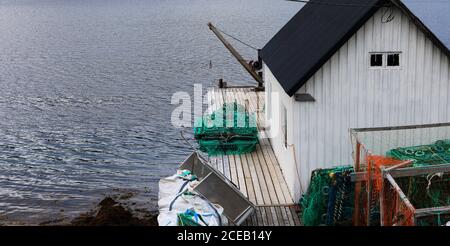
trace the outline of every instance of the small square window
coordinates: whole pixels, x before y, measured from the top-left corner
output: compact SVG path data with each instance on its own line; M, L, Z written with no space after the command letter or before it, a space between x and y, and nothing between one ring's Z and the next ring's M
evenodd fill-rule
M399 63L400 55L398 54L388 54L387 59L387 66L397 66L401 65Z
M373 67L381 67L383 64L383 55L381 54L371 54L370 59L370 66Z

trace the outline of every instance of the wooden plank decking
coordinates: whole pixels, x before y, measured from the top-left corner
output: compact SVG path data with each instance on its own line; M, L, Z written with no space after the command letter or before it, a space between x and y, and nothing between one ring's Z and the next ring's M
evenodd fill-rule
M296 206L290 193L278 162L268 139L260 136L260 141L255 152L247 154L237 155L224 155L210 158L211 165L222 173L233 182L250 201L257 206L257 212L246 221L245 225L273 225L277 226L290 225L300 225ZM247 105L250 112L256 112L257 118L257 123L260 133L264 134L262 130L264 119L264 92L255 92L250 89L244 88L230 88L224 89L210 88L208 92L208 99L211 110L214 110L226 103L236 102L244 106Z

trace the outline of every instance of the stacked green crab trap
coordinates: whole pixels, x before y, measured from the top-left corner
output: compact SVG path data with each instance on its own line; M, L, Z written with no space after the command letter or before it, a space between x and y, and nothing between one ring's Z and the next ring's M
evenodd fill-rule
M440 172L427 175L397 178L396 180L399 185L416 209L450 206L450 173L446 172ZM413 160L412 167L425 167L433 165L445 164L450 163L450 139L436 141L434 144L398 148L387 151L387 156L402 160ZM441 226L450 220L450 212L434 212L425 217L416 218L416 225L423 226L429 226L433 225Z
M384 139L391 136L384 131L362 130L354 132L356 146L355 165L356 169L349 166L326 169L318 169L313 171L307 192L302 197L299 202L302 208L302 223L307 226L328 225L360 225L441 226L450 224L450 138L450 123L448 131L438 131L433 128L432 140L425 141L421 139L414 141L417 145L403 144L399 147L393 148L390 137L388 145L383 146ZM413 130L407 129L400 129L404 134L407 130L410 136L430 136L429 128L414 128ZM390 128L391 135L400 135ZM418 145L424 142L431 144L423 145ZM365 139L368 144L360 141Z
M329 225L350 225L352 220L354 189L354 184L351 182L350 175L353 171L353 167L349 166L345 166L343 167L339 167L327 169L318 169L313 171L310 184L307 191L300 200L300 204L302 208L302 214L303 224L306 226Z
M226 154L242 154L252 152L254 151L258 142L258 130L256 124L256 118L254 114L250 114L244 107L235 102L233 103L225 104L220 108L212 113L199 118L195 123L194 132L194 136L199 145L200 151L208 153L210 156Z
M399 148L393 149L387 152L387 156L392 157L396 159L403 160L413 160L413 166L417 167L422 166L441 164L446 163L450 163L450 140L439 140L433 144Z

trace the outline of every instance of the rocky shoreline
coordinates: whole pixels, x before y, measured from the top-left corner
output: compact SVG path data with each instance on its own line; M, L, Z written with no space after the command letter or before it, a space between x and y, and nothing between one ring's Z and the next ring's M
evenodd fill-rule
M51 217L44 221L33 221L19 220L21 221L10 220L6 218L0 221L0 226L158 226L157 217L159 212L150 210L144 209L142 205L138 206L135 202L130 199L136 194L130 192L119 194L106 196L91 209L78 215L72 216Z
M136 215L133 210L127 208L122 204L116 200L110 197L106 197L99 203L97 209L81 215L71 221L69 225L74 226L158 226L157 217L157 213L146 212L140 211L141 216Z

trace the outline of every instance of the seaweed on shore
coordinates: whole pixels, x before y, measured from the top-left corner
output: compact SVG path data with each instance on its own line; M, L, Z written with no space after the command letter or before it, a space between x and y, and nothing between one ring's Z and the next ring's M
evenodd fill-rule
M137 216L133 215L131 211L126 208L111 197L105 197L98 205L98 211L83 214L71 221L70 225L75 226L158 226L157 218L157 214L147 214L142 218L138 218Z

